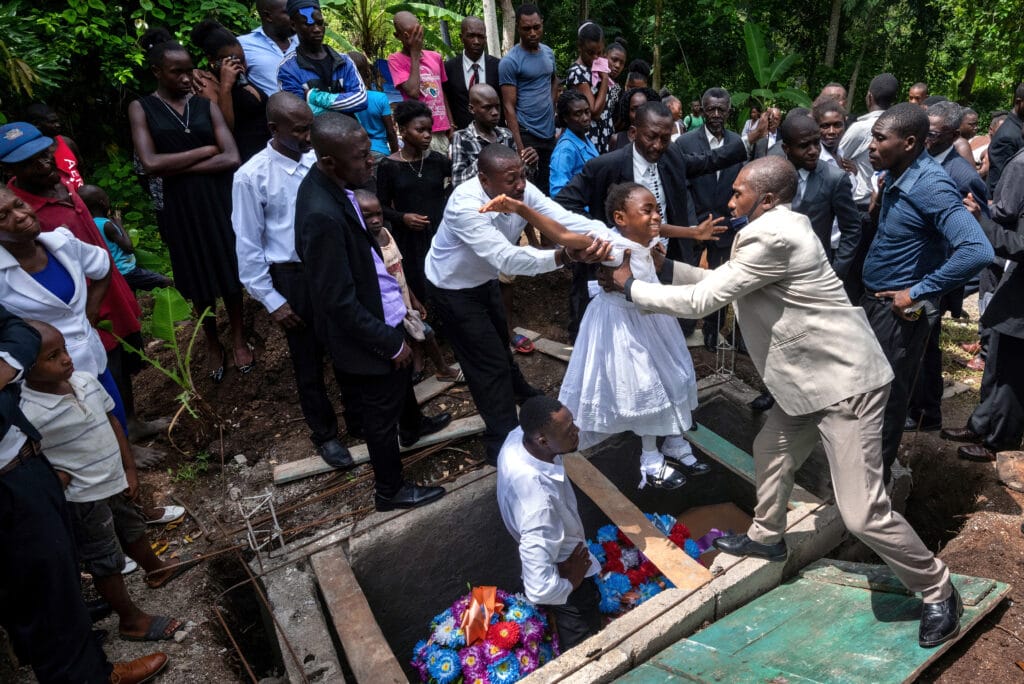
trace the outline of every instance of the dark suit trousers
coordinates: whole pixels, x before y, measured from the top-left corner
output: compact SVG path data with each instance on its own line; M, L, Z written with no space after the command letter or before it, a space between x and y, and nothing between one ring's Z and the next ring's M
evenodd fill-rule
M547 611L553 626L557 631L561 650L563 653L600 631L602 624L602 619L599 610L600 595L593 577L586 577L579 586L570 593L565 604L543 606Z
M937 424L942 422L941 400L944 389L942 377L942 354L940 346L941 322L937 320L929 335L917 380L913 389L908 415L922 425Z
M537 172L531 180L545 195L549 195L550 183L550 163L553 150L556 142L554 138L540 138L522 129L520 131L522 142L525 147L533 147L538 154Z
M568 330L571 340L575 342L581 323L590 299L588 281L596 279L597 275L597 266L592 264L573 262L571 266L572 280L569 296L569 308L570 318Z
M1019 450L1024 432L1024 339L1006 335L990 329L989 350L981 386L981 401L969 419L968 426L973 432L982 436L986 446L993 450Z
M473 288L454 290L437 288L428 282L428 290L434 298L434 305L446 336L463 371L472 396L485 425L484 438L488 460L493 466L507 434L518 425L515 397L529 392L529 387L510 351L506 318L497 279Z
M870 324L894 372L894 377L885 409L882 433L882 451L885 483L890 481L892 465L897 457L912 391L924 354L930 330L937 322L937 310L926 303L925 308L927 312L915 321L908 321L898 317L891 309L892 300L875 298L871 292L865 292L859 303L865 311Z
M8 633L19 660L31 666L39 682L107 683L112 668L98 642L91 633L91 622L83 600L72 529L62 488L58 478L45 457L34 457L0 477L0 623Z
M302 266L297 264L271 264L270 272L275 289L285 297L292 309L305 323L303 327L285 332L296 381L301 409L311 432L311 440L318 445L337 437L338 423L334 408L329 400L324 379L324 361L327 357L326 350L315 334L314 315L311 298ZM346 411L347 424L351 430L354 416L351 411Z

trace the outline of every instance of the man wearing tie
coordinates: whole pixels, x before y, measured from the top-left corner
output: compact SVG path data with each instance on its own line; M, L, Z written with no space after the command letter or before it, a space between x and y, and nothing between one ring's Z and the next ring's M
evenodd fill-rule
M443 89L448 101L455 130L465 129L474 120L469 110L469 90L477 83L487 83L500 95L498 72L499 58L484 54L486 43L486 28L482 19L474 16L468 16L461 22L460 35L463 46L463 53L447 60L444 65L448 80L443 83ZM504 126L504 116L499 119L498 126Z

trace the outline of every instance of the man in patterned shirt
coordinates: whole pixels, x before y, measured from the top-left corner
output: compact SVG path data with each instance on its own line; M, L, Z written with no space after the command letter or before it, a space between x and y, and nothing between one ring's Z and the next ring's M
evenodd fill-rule
M466 128L455 132L452 142L452 182L455 187L477 175L477 160L482 149L491 143L503 144L517 151L512 132L508 129L497 125L501 115L501 104L497 93L489 84L481 83L473 86L469 93L469 110L473 119ZM536 164L538 154L531 148L525 148L519 155L525 164Z

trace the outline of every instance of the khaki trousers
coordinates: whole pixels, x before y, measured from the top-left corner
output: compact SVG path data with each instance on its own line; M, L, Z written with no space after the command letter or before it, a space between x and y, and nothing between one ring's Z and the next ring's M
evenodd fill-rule
M837 508L848 530L869 547L886 563L909 590L922 593L925 602L930 603L946 599L952 590L947 566L928 550L903 516L892 510L890 498L884 487L882 457L882 426L889 390L887 386L849 398L811 414L790 417L776 405L769 411L765 425L756 438L753 446L757 486L757 501L754 520L748 532L751 540L771 545L782 539L785 530L787 507L796 472L808 457L820 436L829 462Z

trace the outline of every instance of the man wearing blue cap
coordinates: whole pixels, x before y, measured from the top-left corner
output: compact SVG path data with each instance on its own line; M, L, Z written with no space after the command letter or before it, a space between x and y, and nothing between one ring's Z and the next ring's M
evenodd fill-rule
M348 57L323 44L325 24L318 0L288 0L286 10L298 38L298 47L280 65L278 76L280 89L294 94L307 102L315 114L329 110L349 114L366 109L367 105L366 89L355 66Z

